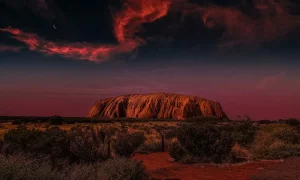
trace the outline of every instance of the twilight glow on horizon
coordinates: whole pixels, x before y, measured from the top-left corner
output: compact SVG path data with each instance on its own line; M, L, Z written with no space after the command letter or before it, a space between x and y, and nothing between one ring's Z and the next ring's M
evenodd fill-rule
M231 120L246 115L255 120L263 119L300 118L300 3L292 0L232 0L228 1L218 0L113 0L98 1L93 0L88 3L82 0L0 0L0 78L0 116L49 116L53 115L70 116L85 116L96 101L103 98L128 94L140 94L158 92L174 93L198 96L219 102Z

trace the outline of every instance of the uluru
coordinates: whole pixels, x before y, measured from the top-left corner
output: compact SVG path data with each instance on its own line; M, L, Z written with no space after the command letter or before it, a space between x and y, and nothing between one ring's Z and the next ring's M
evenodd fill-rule
M89 112L88 117L115 118L131 118L148 119L152 118L167 119L175 119L182 120L194 117L216 117L220 119L228 119L220 104L217 102L194 96L166 93L153 93L149 94L133 94L114 97L98 100L94 105Z

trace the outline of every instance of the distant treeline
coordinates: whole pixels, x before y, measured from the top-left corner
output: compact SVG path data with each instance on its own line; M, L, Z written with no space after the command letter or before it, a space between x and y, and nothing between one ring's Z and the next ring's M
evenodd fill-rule
M78 123L104 123L123 122L150 122L154 121L159 122L159 121L164 122L174 122L179 120L169 119L147 119L127 118L112 118L114 119L108 118L100 118L80 117L68 117L54 116L48 117L28 116L0 116L0 123L3 122L18 122L15 124L24 123L45 123L50 121L54 121L58 122L61 121L61 123L69 124Z
M300 120L293 118L290 118L288 119L271 120L259 120L253 121L255 120L250 120L250 122L258 124L283 124L296 125L300 125ZM237 120L234 122L242 122L246 120L244 120Z
M181 122L182 120L172 119L165 119L153 118L149 119L129 118L102 118L92 117L94 118L86 117L69 117L53 116L49 117L41 116L0 116L0 123L3 122L13 122L13 124L32 123L40 123L53 122L53 124L63 124L86 123L103 123L126 122ZM240 122L249 121L256 124L288 124L293 125L293 124L297 125L300 124L300 120L292 118L287 119L273 120L249 120L251 119L245 120L228 120L230 121L222 120L218 119L220 118L214 117L202 117L198 116L200 117L194 117L183 120L185 123L186 122Z

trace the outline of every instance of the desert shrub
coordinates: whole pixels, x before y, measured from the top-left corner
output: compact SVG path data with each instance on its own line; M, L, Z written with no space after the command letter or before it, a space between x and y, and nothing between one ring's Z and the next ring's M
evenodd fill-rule
M36 158L40 158L45 156L51 158L52 162L55 163L58 158L64 158L69 157L70 152L69 151L69 139L67 133L63 131L56 127L47 129L44 131L34 130L30 130L25 127L21 126L9 131L4 135L4 146L3 151L6 155L11 154L18 152L26 153L32 157ZM55 165L56 164L52 164L54 168Z
M12 121L12 125L21 125L23 123L21 119L16 119Z
M147 134L151 134L151 128L148 127L150 126L140 125L138 129L145 132Z
M79 126L74 128L73 128L70 133L70 147L71 159L72 161L81 162L85 162L92 163L96 162L100 160L104 160L107 158L107 154L106 154L104 141L105 139L105 134L97 129L95 129L89 126L85 126L81 127Z
M244 122L235 124L233 128L232 137L234 140L236 142L241 145L245 147L251 143L253 141L256 134L256 130L257 130L256 126L254 126L250 121L246 121Z
M32 152L32 153L44 155L51 155L51 158L64 158L68 156L70 154L69 149L69 138L67 132L64 131L57 127L52 127L54 128L49 128L47 129L39 135L31 148Z
M175 137L176 137L177 133L177 128L173 126L169 126L166 132L165 131L165 136L163 136L167 139L171 139Z
M177 134L177 138L182 147L187 150L190 155L197 157L200 161L205 162L211 162L220 163L225 161L229 161L231 157L231 150L235 141L231 137L231 132L221 127L211 124L182 124L178 129Z
M128 124L124 122L121 122L121 128L124 129L128 128Z
M35 163L31 160L25 159L24 157L15 155L13 156L9 156L8 158L1 156L0 157L0 179L7 180L60 180L64 179L62 175L56 171L52 171L50 166L46 164Z
M295 118L291 118L287 119L281 119L278 121L284 124L287 124L291 126L299 126L300 124L300 120L294 119Z
M49 118L49 123L52 125L62 125L63 121L63 118L59 116L56 115Z
M12 129L7 132L4 136L4 143L7 145L6 153L12 153L18 151L24 152L26 153L31 150L32 147L42 132L38 130L30 130L28 129L24 126L18 126L16 129Z
M217 123L221 121L220 118L213 116L207 117L199 116L195 116L197 117L192 117L185 120L185 122L189 122L202 123Z
M128 159L122 158L112 159L101 163L97 163L93 165L85 164L79 164L68 166L66 162L60 171L53 170L48 161L41 160L37 161L33 159L27 158L24 156L16 155L5 157L0 155L0 179L7 180L80 180L84 179L91 180L124 180L122 179L131 180L143 180L149 179L149 175L146 172L141 162L138 162L132 159Z
M128 134L130 133L120 133L118 134L114 143L113 146L114 149L116 154L120 156L130 157L137 149L140 146L144 143L145 139L144 133L140 132L135 132L135 133Z
M103 127L99 129L98 130L103 137L104 137L103 141L107 146L107 156L110 157L111 157L111 144L113 137L119 129L115 127Z
M78 164L69 168L65 171L67 175L66 180L102 180L124 180L122 179L131 180L144 180L149 179L149 175L146 172L144 167L143 167L141 162L138 162L132 159L118 158L114 159L111 159L104 162L98 163L92 165L86 164Z
M2 151L2 149L4 145L4 143L2 139L0 139L0 154Z
M135 124L133 126L132 124L132 129L139 129L139 125Z
M295 144L300 143L300 133L298 132L296 127L288 126L290 125L280 124L272 124L274 125L270 125L264 126L262 127L260 132L265 134L267 135L271 135L274 139L278 139L283 141L286 143L290 143Z
M264 126L259 130L251 147L251 151L253 155L254 158L269 159L279 159L294 156L300 156L300 135L296 128L285 124L271 124L273 125L268 125Z
M160 152L161 150L161 142L159 141L153 141L151 142L147 142L142 145L138 152L141 153L145 153L156 152Z
M161 137L157 134L150 134L152 135L147 135L146 138L145 142L144 142L138 150L137 152L142 153L159 152L161 151Z
M175 142L173 142L170 147L169 149L169 153L172 158L176 161L181 161L184 157L188 155L188 154L187 150L183 148L180 144L181 143Z
M160 135L161 143L161 151L165 151L165 137L164 137L167 131L168 131L168 127L164 126L158 126L156 125L152 128L155 129L158 134Z
M165 149L166 145L168 149L168 143L170 143L166 140L169 140L175 137L176 137L176 127L168 126L167 124L163 126L154 125L152 128L158 133L160 137L159 137L161 145L160 146L160 151L163 151L164 152L166 148Z
M235 162L240 162L249 160L251 158L251 154L250 154L249 150L239 144L235 143L235 144L232 149L232 157L236 159L232 160Z
M67 124L75 124L75 120L71 119L66 119L63 121Z
M275 122L276 121L266 120L259 120L258 123L261 124L274 124Z
M100 163L99 179L108 180L117 180L117 179L121 180L125 179L128 180L142 180L147 179L150 177L149 176L146 172L145 168L143 167L142 162L138 162L132 159L118 158L116 159L111 159L101 164Z

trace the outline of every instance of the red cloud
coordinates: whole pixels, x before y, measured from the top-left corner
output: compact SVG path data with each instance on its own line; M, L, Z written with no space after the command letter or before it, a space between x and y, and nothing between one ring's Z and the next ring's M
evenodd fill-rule
M186 0L173 0L177 2L172 4L174 10L183 12L183 15L191 15L199 17L207 29L224 29L223 35L218 45L222 48L227 48L249 46L256 47L266 42L272 41L282 37L300 26L300 15L291 15L290 10L294 5L287 0L253 0L252 15L244 13L241 9L234 7L211 5L202 6L190 3ZM246 8L251 11L250 7Z
M252 17L244 13L239 9L234 7L230 7L210 6L198 11L202 13L202 20L204 24L208 29L217 28L221 27L225 29L225 32L221 40L220 46L230 47L238 45L258 45L267 42L271 41L284 36L291 31L298 27L300 22L300 16L290 15L289 10L287 7L289 1L283 1L275 2L275 0L254 0L254 11L257 13L258 17Z
M140 46L143 40L135 35L140 29L141 23L152 22L166 15L169 9L170 1L168 0L127 0L124 4L123 10L115 14L114 21L114 29L116 37L119 43L118 45L93 44L91 43L68 43L48 41L34 33L27 33L20 30L9 27L0 29L0 31L11 33L13 38L26 44L29 48L31 50L39 51L48 54L57 54L62 56L92 61L95 62L99 62L103 61L107 59L111 56L119 53L130 52Z
M139 31L142 23L151 22L155 21L155 20L160 18L166 16L170 6L172 0L128 0L124 5L124 10L116 14L114 24L114 30L117 40L121 43L128 41L134 41L139 44L142 40L136 37L135 33Z
M114 14L114 31L118 44L115 45L84 43L69 43L48 41L34 33L27 33L18 29L10 28L6 28L0 29L0 31L9 32L13 38L26 44L30 50L39 51L48 54L56 54L61 56L87 60L95 62L100 62L105 60L116 54L130 52L138 47L146 41L136 35L140 30L143 23L150 23L165 16L171 8L177 11L181 11L185 14L189 14L198 15L208 29L217 28L221 28L225 29L220 45L222 47L231 47L245 45L259 45L278 38L284 36L295 28L299 26L300 20L300 16L290 15L287 1L283 1L278 2L274 0L254 0L254 10L258 16L253 17L244 13L239 9L234 7L208 6L201 6L189 3L185 0L126 0L121 11Z
M12 34L12 38L16 39L22 42L28 46L30 50L34 51L39 51L50 55L55 54L78 59L91 60L89 61L99 62L104 60L108 58L111 54L119 52L127 52L132 50L136 46L128 43L126 47L124 44L120 45L99 45L88 43L59 43L46 40L33 33L27 33L22 31L18 29L14 29L9 27L9 28L0 29L0 31L8 32Z

